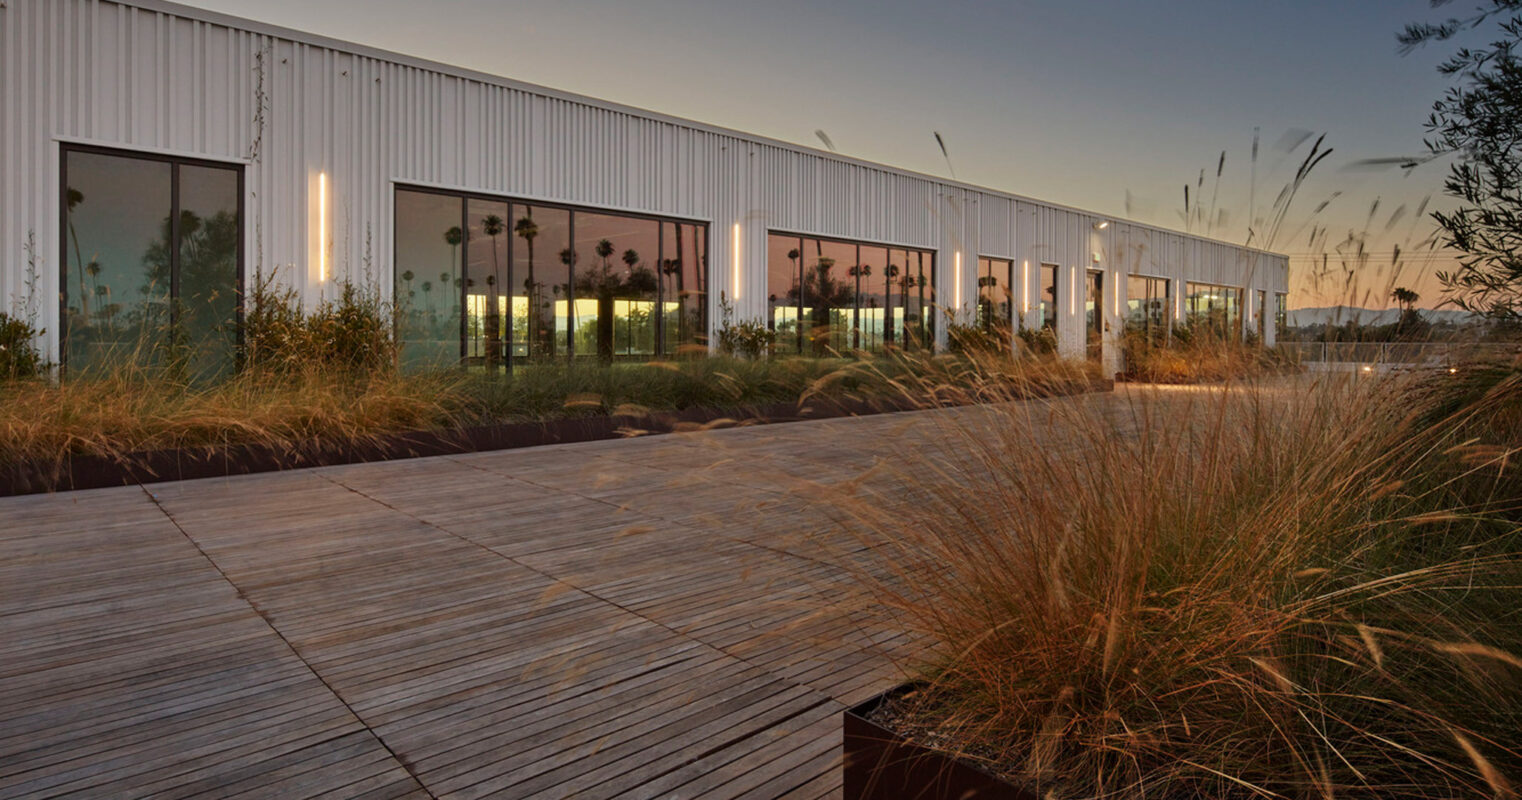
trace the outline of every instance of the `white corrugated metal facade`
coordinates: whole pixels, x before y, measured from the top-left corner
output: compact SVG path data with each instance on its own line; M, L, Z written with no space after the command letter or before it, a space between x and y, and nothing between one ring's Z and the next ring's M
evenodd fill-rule
M1039 262L1059 264L1063 282L1094 268L1107 270L1108 316L1122 306L1126 272L1171 278L1179 292L1189 280L1274 292L1287 291L1287 258L1120 220L1098 230L1105 217L992 191L155 0L4 0L0 14L0 292L8 302L24 301L29 262L38 267L41 318L50 354L57 357L61 144L80 143L244 163L247 269L283 267L310 300L326 288L317 273L316 176L326 172L333 198L329 242L333 277L359 279L365 264L390 287L393 186L401 183L685 218L709 222L710 318L716 325L719 291L732 298L739 318L766 317L766 233L771 229L935 250L939 296L953 309L974 303L977 256L1010 257L1034 298ZM1059 308L1061 350L1076 355L1083 350L1082 305ZM1258 311L1250 301L1244 323L1255 327ZM738 264L732 246L735 224L740 225ZM952 275L959 252L964 276Z

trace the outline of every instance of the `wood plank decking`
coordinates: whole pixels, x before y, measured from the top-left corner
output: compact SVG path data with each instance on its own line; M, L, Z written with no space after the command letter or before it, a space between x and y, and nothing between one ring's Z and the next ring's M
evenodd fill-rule
M916 442L929 459L940 426L980 411L964 409L853 418L0 500L0 797L477 797L815 798L839 795L840 711L899 680L889 657L911 647L903 635L834 606L847 578L819 543L831 526L786 489L794 478L845 479Z

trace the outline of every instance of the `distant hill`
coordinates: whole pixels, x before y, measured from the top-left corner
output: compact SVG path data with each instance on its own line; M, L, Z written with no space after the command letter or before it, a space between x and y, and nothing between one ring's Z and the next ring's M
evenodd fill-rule
M1372 309L1344 306L1292 309L1287 312L1287 324L1291 327L1303 327L1311 325L1328 323L1340 325L1353 320L1365 325L1385 325L1397 322L1401 312L1399 308L1383 309ZM1458 325L1476 321L1480 317L1472 312L1453 309L1417 309L1423 318L1432 323L1444 322Z

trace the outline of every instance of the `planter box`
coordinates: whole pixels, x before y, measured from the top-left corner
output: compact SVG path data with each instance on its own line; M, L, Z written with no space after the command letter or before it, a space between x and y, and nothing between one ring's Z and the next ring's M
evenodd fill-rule
M279 448L258 444L237 444L134 452L112 457L74 454L61 459L0 464L0 496L5 496L183 480L396 459L457 454L624 437L636 430L643 434L670 433L726 418L749 423L768 423L897 412L929 407L901 397L870 400L815 398L804 404L788 403L732 409L693 408L638 416L593 416L520 423L509 423L451 430L405 432L351 441L312 441ZM1113 390L1113 383L1100 381L1048 389L1035 394L1047 396Z
M880 706L914 690L915 686L911 684L898 687L843 712L843 772L845 800L1040 800L1035 796L977 767L948 755L908 741L900 734L872 722L871 717Z

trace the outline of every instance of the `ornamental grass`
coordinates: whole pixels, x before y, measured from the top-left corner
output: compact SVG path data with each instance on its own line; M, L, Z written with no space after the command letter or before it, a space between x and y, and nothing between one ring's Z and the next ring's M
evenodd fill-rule
M973 761L1044 798L1457 797L1515 798L1522 780L1522 374L1502 368L1482 372L1376 378L1298 376L1220 387L1132 387L1115 403L1102 398L994 404L980 414L947 416L939 445L880 463L871 477L815 489L815 501L851 535L838 557L858 578L863 605L924 643L919 656L900 665L921 688L884 712L882 721L922 743Z

